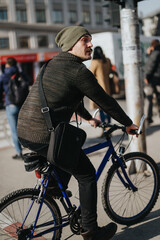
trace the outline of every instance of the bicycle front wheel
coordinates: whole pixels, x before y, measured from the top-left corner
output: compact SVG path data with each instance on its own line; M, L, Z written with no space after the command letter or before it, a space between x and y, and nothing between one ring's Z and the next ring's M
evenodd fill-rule
M32 238L27 238L28 234L31 234L31 230L36 218L38 210L40 204L37 200L39 195L39 191L34 189L21 189L9 194L0 201L0 239L3 240L14 239L18 239L23 240L37 238L35 239L42 239L46 240L50 239L59 240L61 237L61 228L48 233L36 238L37 233L38 234L44 231L57 226L61 224L61 214L58 206L53 199L46 195L44 202L41 209L37 224L38 227L36 228ZM45 223L50 223L49 226ZM22 223L24 223L22 228L21 229Z
M131 181L137 189L137 191L133 191L129 186L125 186L120 179L117 174L117 169L124 179L122 171L118 163L114 164L110 169L104 181L102 189L102 202L104 209L110 218L116 222L121 224L130 225L135 224L144 218L151 210L155 204L159 194L159 171L157 166L153 159L146 154L137 152L124 155L124 160L127 166L125 169L127 174Z

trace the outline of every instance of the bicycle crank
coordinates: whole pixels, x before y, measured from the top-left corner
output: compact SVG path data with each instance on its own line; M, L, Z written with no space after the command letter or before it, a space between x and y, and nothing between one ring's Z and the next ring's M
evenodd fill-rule
M73 233L77 235L80 235L81 227L82 229L81 224L81 213L79 208L77 211L75 211L70 219L70 228Z

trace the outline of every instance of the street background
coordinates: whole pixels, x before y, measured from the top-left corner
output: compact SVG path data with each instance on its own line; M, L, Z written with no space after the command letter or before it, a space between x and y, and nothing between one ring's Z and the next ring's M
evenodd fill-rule
M36 182L36 178L33 172L29 173L25 172L24 165L22 160L13 160L11 156L15 154L10 135L10 131L8 125L5 114L5 110L0 110L0 168L1 172L0 183L0 199L4 196L14 190L27 187L34 187ZM154 208L150 214L140 223L129 227L118 224L118 231L113 240L150 240L148 239L156 240L160 239L160 197L158 200ZM146 128L146 133L147 153L155 160L158 165L160 164L160 155L159 151L160 147L160 119L157 113L157 109L155 104L154 109L153 124ZM103 209L101 201L101 189L104 177L107 173L110 164L108 163L107 167L102 174L98 183L98 222L99 226L105 225L111 221L106 214ZM104 140L99 137L102 133L100 128L95 129L90 126L85 120L82 124L82 128L86 130L87 134L87 140L85 144L87 146L98 142ZM72 203L79 204L77 199L78 195L77 189L78 191L76 179L72 178L69 185L69 189L73 192L73 196L71 199ZM105 149L101 151L96 153L89 156L95 167L97 167L104 154ZM69 227L66 227L63 231L62 240L66 239L71 233ZM126 104L125 100L118 100L119 104L126 110ZM117 143L116 142L119 138L119 131L113 137L113 142ZM74 240L78 240L83 239L79 236L73 236L69 239ZM27 152L27 149L24 149L24 152ZM126 146L128 142L126 139Z

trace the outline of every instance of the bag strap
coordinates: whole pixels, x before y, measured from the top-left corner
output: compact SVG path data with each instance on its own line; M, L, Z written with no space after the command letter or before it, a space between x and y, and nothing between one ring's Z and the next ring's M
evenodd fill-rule
M43 89L42 80L45 69L48 63L51 59L49 60L44 64L40 73L39 80L39 92L41 103L42 109L41 107L41 112L42 112L45 119L45 121L49 132L50 130L50 132L54 131L54 129L51 118L50 113L49 107L48 107L45 95ZM78 123L77 114L76 112L76 118L77 126L78 128ZM84 102L83 103L84 105Z
M41 112L42 112L45 119L46 124L48 128L48 131L54 131L54 127L53 127L51 118L50 114L50 110L47 104L46 98L43 90L42 81L43 75L46 67L48 63L51 59L44 64L40 73L39 80L39 92L41 103L42 109L41 107Z

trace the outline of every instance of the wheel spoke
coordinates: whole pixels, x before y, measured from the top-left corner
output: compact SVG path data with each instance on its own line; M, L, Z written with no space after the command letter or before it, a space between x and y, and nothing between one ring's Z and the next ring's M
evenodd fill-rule
M118 165L112 166L108 173L108 175L105 180L103 185L102 194L102 202L105 210L110 217L115 221L122 224L131 224L136 223L146 216L153 207L158 197L159 191L159 181L158 170L156 165L154 161L148 155L141 153L132 153L125 155L126 163L127 168L125 169L130 179L133 184L137 189L137 191L133 191L129 188L125 187L119 178L117 174L117 169L124 179L124 175L122 173L121 169ZM130 167L132 164L132 170Z
M23 190L19 190L5 197L0 203L0 240L14 239L18 239L17 231L21 227L27 213L32 200L34 194L34 198L38 198L39 193L38 190L28 189ZM34 235L38 234L52 227L61 225L61 217L59 209L56 203L51 199L45 198L38 220L37 225L41 225L35 229ZM32 227L34 224L37 213L40 204L35 200L31 208L23 226L24 231L26 229L28 233L31 232ZM56 240L60 239L61 233L61 229L57 229L56 231L48 233L41 237L36 238L37 240L40 239L42 240L47 239L56 239ZM47 226L43 225L47 222L51 222L52 225Z

